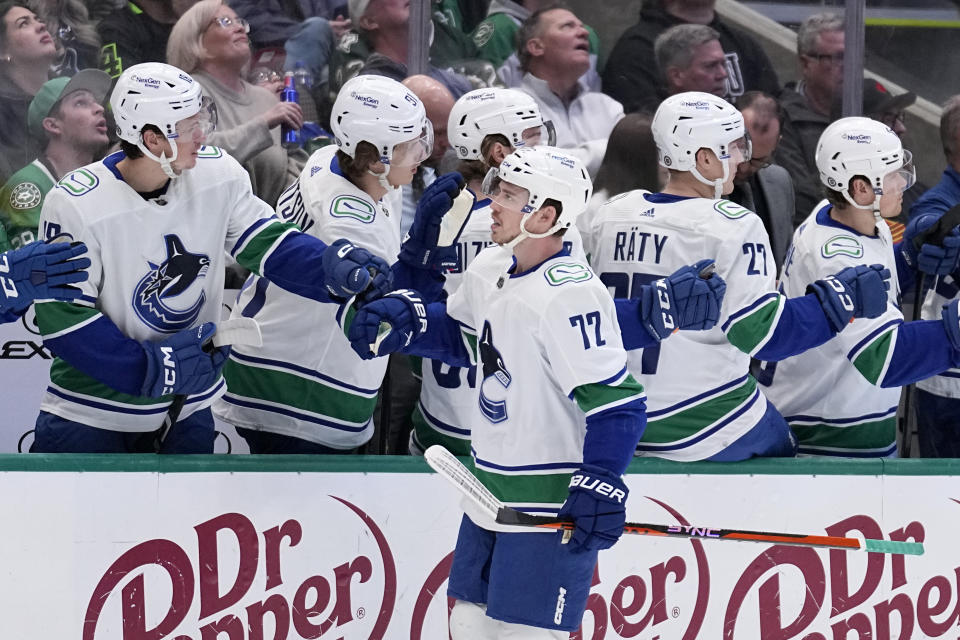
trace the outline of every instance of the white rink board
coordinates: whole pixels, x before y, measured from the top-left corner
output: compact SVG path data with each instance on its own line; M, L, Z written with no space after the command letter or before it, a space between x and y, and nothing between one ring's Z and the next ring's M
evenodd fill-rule
M0 473L0 506L7 525L0 553L5 638L112 640L245 640L249 638L446 639L446 574L461 512L455 491L436 475L424 473L292 472L115 472L94 470L82 473L12 471ZM921 539L927 551L923 557L823 551L743 542L671 540L627 536L613 549L602 553L581 638L698 639L956 638L960 633L960 559L955 530L960 518L960 483L952 476L756 475L669 475L630 474L629 520L672 523L798 533L844 535L857 527L869 537ZM392 469L422 470L420 460L383 460ZM378 458L355 458L354 466L376 469ZM271 612L281 613L279 636Z

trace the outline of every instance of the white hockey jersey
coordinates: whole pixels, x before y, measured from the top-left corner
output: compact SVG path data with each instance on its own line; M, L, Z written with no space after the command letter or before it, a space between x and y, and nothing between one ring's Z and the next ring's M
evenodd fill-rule
M338 449L353 449L371 438L376 399L387 365L386 357L363 361L354 351L336 320L338 305L313 302L284 290L262 278L256 278L243 289L232 315L255 317L263 335L263 347L236 346L224 371L229 391L215 407L216 416L234 425L295 437ZM335 156L338 147L331 145L313 153L297 181L282 193L277 205L277 215L328 244L344 237L392 264L401 248L399 209L391 209L386 200L376 201L341 175Z
M471 414L475 411L478 393L475 367L466 368L454 367L440 361L423 358L419 364L422 382L420 396L412 417L414 429L413 441L414 449L421 452L433 444L440 444L456 455L470 455L470 431L468 425ZM444 288L449 296L459 288L464 272L481 251L489 247L508 256L508 252L495 246L491 240L491 211L488 205L474 210L458 241L458 266L446 274ZM583 245L579 231L571 226L564 235L564 246L569 250L571 257L584 260Z
M897 328L904 319L898 305L899 293L890 227L882 222L876 225L877 236L866 236L830 218L831 205L823 200L796 231L784 267L780 289L790 298L804 295L809 284L853 265L884 264L891 272L887 309L879 318L857 318L833 339L820 346L777 363L764 363L758 378L768 398L787 420L798 439L800 454L869 457L891 456L896 452L896 417L901 388L883 388L878 385L883 378L895 345Z
M933 286L926 293L921 309L921 320L941 320L941 312L944 305L960 297L960 282L956 278L956 274L937 276ZM916 387L933 394L949 398L960 399L960 368L951 368L940 374L917 382Z
M566 498L570 474L582 463L586 415L642 398L643 390L628 373L613 302L600 281L584 262L561 253L523 274L507 274L513 256L496 247L480 253L465 273L460 288L447 300L447 314L462 325L465 343L477 359L478 398L470 417L471 438L477 476L502 500L523 510L555 513ZM492 528L492 523L469 511L477 523Z
M704 460L725 449L759 422L768 406L749 370L750 356L762 348L775 328L785 300L775 290L775 266L768 237L759 217L733 202L657 194L638 190L616 196L597 210L583 236L594 269L615 298L637 297L641 286L707 257L715 260L716 272L728 283L717 326L707 331L679 331L657 346L628 352L630 371L646 389L648 424L637 453L684 461Z
M116 154L68 174L48 193L41 219L41 233L48 239L62 233L86 243L90 260L89 280L78 284L84 296L75 303L42 303L36 311L45 339L61 337L106 315L125 336L140 341L160 341L177 331L220 319L224 281L225 252L254 271L261 270L273 247L293 229L273 218L270 207L252 195L249 177L240 165L217 147L202 146L196 166L171 182L164 196L147 201L124 181L114 167L123 154ZM41 402L41 410L99 428L132 432L158 430L173 397L149 398L122 394L100 383L58 358L51 365L51 383ZM203 393L190 396L181 413L182 418L212 404L226 389L222 379Z

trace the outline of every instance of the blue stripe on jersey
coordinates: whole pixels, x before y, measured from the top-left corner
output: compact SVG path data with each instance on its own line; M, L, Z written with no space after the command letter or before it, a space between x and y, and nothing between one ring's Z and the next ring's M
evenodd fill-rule
M465 429L453 426L440 420L428 412L425 408L421 399L418 403L418 407L422 415L431 424L429 425L438 431L444 432L448 432L455 435L468 437L472 434L470 429Z
M133 409L111 404L89 400L88 398L73 395L66 391L55 387L51 385L47 387L47 392L68 401L81 405L114 413L122 413L132 415L160 415L167 412L169 405L165 404L154 408L146 409Z
M363 395L372 396L378 394L379 388L371 389L366 389L343 382L314 370L287 362L242 354L234 350L231 353L231 358L254 365L260 364L294 372L299 375L316 379Z
M620 379L624 378L627 373L627 367L624 367L620 372L604 380L592 384L602 385L617 386L611 383L623 381ZM568 398L572 400L575 398L576 388L575 388L568 394Z
M861 349L874 339L880 334L884 332L891 327L902 323L902 319L899 318L888 321L870 333L860 341L848 352L847 357L848 360L852 361Z
M718 394L740 385L744 383L750 374L747 374L742 377L673 405L656 411L647 411L647 418L650 420L658 417L662 417L666 414L672 413L688 405L700 402L710 396Z
M248 237L265 225L279 219L273 216L269 218L260 218L248 227L240 236L230 251L231 256L235 257L239 248L244 244Z
M751 408L756 403L760 397L759 389L757 388L746 403L739 409L725 419L715 425L711 428L699 434L694 438L677 443L661 444L651 444L640 442L637 447L637 451L662 452L676 450L685 448L697 443L709 437L736 419Z
M807 422L813 424L828 424L832 425L851 424L871 420L881 419L889 416L890 414L895 413L898 407L896 405L884 411L848 418L831 418L829 419L817 416L803 415L783 416L788 423L802 423Z
M513 466L501 465L486 461L478 457L475 450L471 446L471 453L477 467L485 467L496 470L513 472L522 471L549 470L562 470L566 469L575 470L581 466L582 462L562 462L538 464Z
M884 449L873 450L832 449L826 448L798 446L798 454L839 457L846 458L883 458L896 457L897 449L896 442Z
M352 426L327 420L308 414L272 405L263 404L249 400L245 400L228 393L223 396L223 400L234 405L270 412L321 425L338 430L356 433L364 431L369 423L369 421L359 426Z
M722 331L726 332L732 323L736 321L740 318L756 309L756 308L765 304L772 298L776 298L780 295L775 292L771 292L762 296L751 304L730 315L721 328Z
M264 278L257 278L256 289L251 299L243 309L241 315L245 317L253 317L261 310L265 303L266 290L269 285L269 281Z
M950 370L937 374L943 377L956 378L960 378L960 371L954 370Z

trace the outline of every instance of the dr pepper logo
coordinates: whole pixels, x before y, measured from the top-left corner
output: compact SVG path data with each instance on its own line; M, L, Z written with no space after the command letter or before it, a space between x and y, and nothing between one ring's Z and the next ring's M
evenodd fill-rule
M225 513L194 526L196 544L182 545L167 539L154 539L139 543L119 556L101 577L88 600L81 640L95 640L108 637L130 640L270 640L277 637L383 639L395 607L397 580L394 558L381 528L364 511L346 500L332 496L331 526L313 532L294 519L271 523L256 523L242 513Z

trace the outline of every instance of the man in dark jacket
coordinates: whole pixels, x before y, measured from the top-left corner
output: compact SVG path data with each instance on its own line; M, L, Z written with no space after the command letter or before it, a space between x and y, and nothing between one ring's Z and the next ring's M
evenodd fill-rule
M763 50L751 36L724 23L714 10L715 0L645 0L640 12L640 21L624 33L614 46L603 72L603 91L624 105L625 112L640 111L653 95L667 96L666 83L658 72L654 52L654 42L661 33L678 24L704 24L716 30L725 55L728 75L726 98L732 102L747 90L760 90L773 95L779 94L780 86L772 64Z

